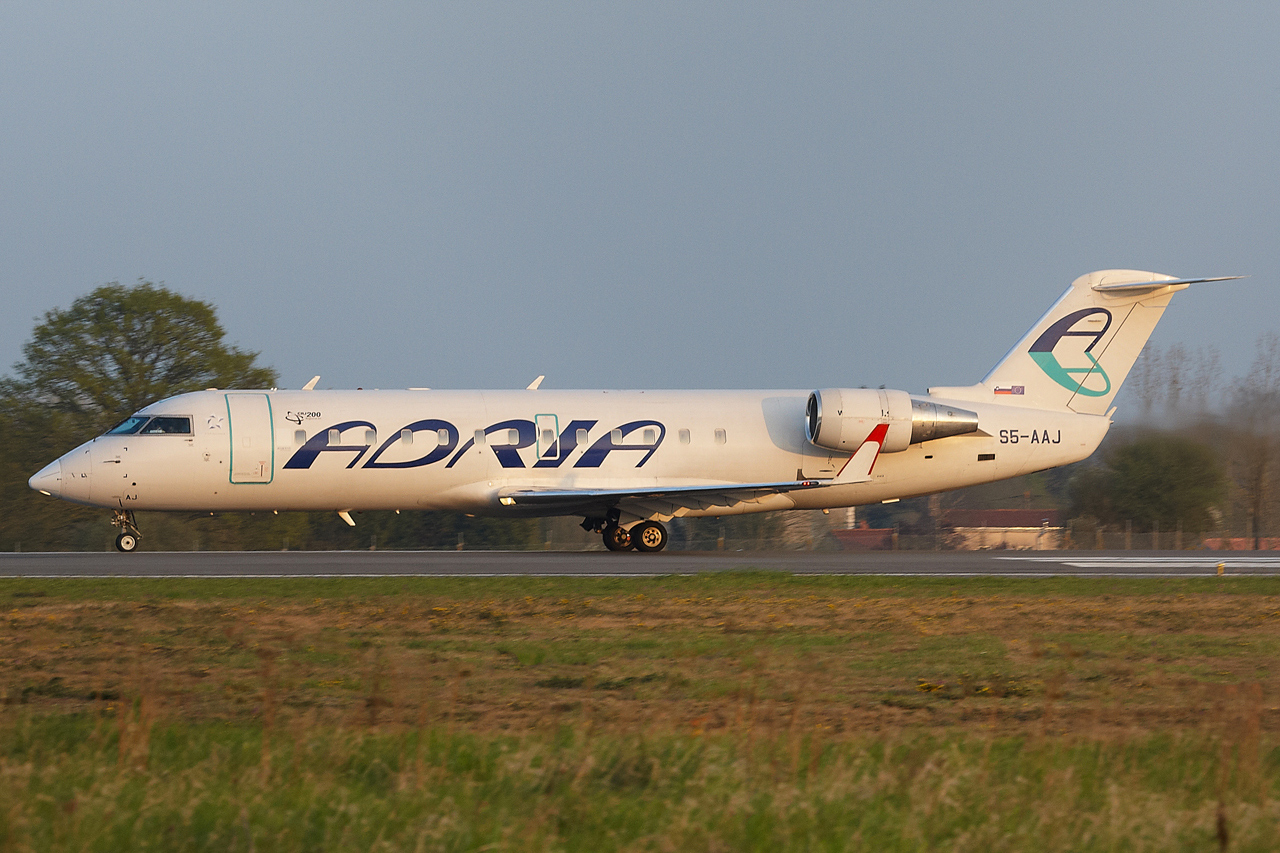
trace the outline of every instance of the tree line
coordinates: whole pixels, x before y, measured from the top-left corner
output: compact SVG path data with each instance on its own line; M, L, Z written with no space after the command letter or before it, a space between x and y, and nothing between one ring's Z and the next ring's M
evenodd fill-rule
M1276 466L1280 443L1280 334L1266 333L1258 338L1253 359L1246 374L1226 380L1222 375L1217 352L1211 348L1189 351L1177 343L1162 350L1149 344L1135 366L1135 394L1144 426L1120 432L1129 440L1108 449L1099 468L1082 474L1075 490L1074 511L1114 525L1126 519L1171 530L1181 524L1185 530L1252 539L1258 545L1263 537L1280 535L1280 467Z

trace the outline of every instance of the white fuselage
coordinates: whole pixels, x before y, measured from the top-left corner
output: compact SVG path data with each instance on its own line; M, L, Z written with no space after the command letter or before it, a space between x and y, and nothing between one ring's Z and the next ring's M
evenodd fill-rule
M600 531L609 550L660 551L668 538L663 523L677 517L850 506L919 495L1004 479L1085 459L1096 449L1109 428L1114 398L1173 295L1193 284L1217 279L1181 279L1155 272L1115 269L1080 275L981 381L971 386L933 387L925 397L887 389L828 388L811 391L541 391L428 391L311 391L319 376L300 391L203 391L164 399L46 466L28 481L32 488L76 502L111 508L122 552L136 548L135 510L215 511L334 510L350 525L350 510L427 509L504 516L580 515L584 527Z
M513 489L633 489L832 479L850 455L818 448L805 437L806 391L210 391L183 394L148 406L140 414L189 416L193 430L189 434L103 435L59 458L58 496L80 503L114 509L187 511L440 509L495 515L581 514L581 508L503 505L503 495ZM868 481L770 494L749 501L676 507L658 517L713 515L783 509L849 506L929 493L1007 478L1084 459L1093 452L1109 428L1109 417L960 400L956 404L978 415L978 432L909 445L906 450L879 454Z

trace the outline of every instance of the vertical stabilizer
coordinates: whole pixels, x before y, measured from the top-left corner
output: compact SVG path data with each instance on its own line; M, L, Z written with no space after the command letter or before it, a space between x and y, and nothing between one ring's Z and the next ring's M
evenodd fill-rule
M1069 410L1084 414L1104 415L1175 292L1198 282L1226 279L1182 279L1151 272L1131 270L1103 270L1081 276L978 385L960 388L930 388L932 396L971 400L983 400L1036 408Z

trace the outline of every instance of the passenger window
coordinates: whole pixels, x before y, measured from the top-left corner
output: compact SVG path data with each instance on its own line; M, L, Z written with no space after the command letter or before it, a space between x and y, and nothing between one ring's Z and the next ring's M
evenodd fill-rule
M715 430L715 443L721 445L727 444L727 434L725 429L719 428Z
M295 446L301 446L305 444L307 439L306 432L307 431L300 429L294 431L294 442Z
M613 429L610 434L611 442L615 445L620 445L623 437L621 429Z
M655 429L648 428L643 431L643 440L645 444L653 445L657 440L657 433Z
M578 444L582 445L588 443L588 431L585 429L578 429L576 433L576 439Z
M680 443L686 445L690 444L691 438L690 431L687 429L681 429L678 434Z
M409 429L402 429L400 436L403 444L408 445L413 445L413 431Z
M437 431L437 442L438 446L447 446L449 443L450 435L448 430L442 428Z
M474 443L477 445L485 445L487 442L487 437L485 433L482 429L477 429L474 434Z
M544 429L542 432L542 443L545 445L549 445L555 442L555 434L553 430L549 429Z
M376 442L376 432L372 429L366 429L364 435L364 442L366 446L373 446Z
M518 445L520 440L519 437L519 429L507 429L507 444L512 445Z
M341 441L341 432L337 429L330 429L328 432L328 445L333 446L339 445Z

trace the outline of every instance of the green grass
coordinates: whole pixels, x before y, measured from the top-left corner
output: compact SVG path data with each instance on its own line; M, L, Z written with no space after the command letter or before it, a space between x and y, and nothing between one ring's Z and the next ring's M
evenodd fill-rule
M1155 579L935 579L795 577L772 572L630 579L217 579L0 581L0 850L1180 850L1216 849L1220 814L1234 850L1272 849L1280 781L1280 583L1266 578Z
M150 723L135 713L123 723L89 716L9 719L0 742L0 848L17 851L438 850L958 850L1213 850L1220 808L1235 851L1272 850L1280 807L1275 782L1280 750L1254 742L1226 744L1191 736L1150 736L1119 744L969 735L892 734L830 742L819 732L786 731L768 740L757 733L605 736L566 729L517 737L433 728L378 732L296 726L284 731L220 724Z
M645 578L465 578L395 577L373 578L136 578L0 579L0 601L7 597L9 608L37 608L52 599L67 601L129 600L142 603L184 599L253 601L314 599L326 603L401 596L434 596L457 601L514 600L526 597L564 597L576 605L591 597L628 595L636 597L637 610L649 595L693 596L769 590L778 594L861 595L904 598L979 597L991 595L1125 597L1136 595L1222 594L1227 595L1280 595L1280 577L1241 576L1143 579L1058 577L1036 578L905 578L874 576L799 576L777 572L745 571Z

